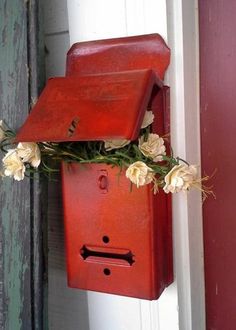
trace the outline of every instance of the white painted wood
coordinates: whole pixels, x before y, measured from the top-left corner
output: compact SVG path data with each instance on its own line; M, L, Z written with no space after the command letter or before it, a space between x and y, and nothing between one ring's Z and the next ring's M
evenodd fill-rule
M172 52L172 59L169 71L169 81L171 88L171 109L172 145L177 155L186 159L191 163L196 164L200 164L200 131L199 116L200 112L199 107L199 63L198 52L199 48L198 35L198 9L196 0L167 0L168 24L168 42ZM201 330L205 329L205 304L204 281L203 245L202 222L202 213L201 194L198 192L191 192L189 195L179 194L173 197L173 202L175 267L178 291L179 311L179 322L181 330Z
M44 30L46 35L55 33L58 34L62 32L68 31L68 21L67 4L66 0L44 0L43 2L44 18Z
M158 312L159 318L159 328L155 327L155 322L152 322L152 327L149 329L153 330L157 329L164 330L178 330L176 329L182 330L182 329L179 325L179 314L177 294L177 289L176 282L175 282L164 291L164 292L156 303L152 303L153 305L152 310L153 318L155 318L155 316Z
M92 292L88 292L88 300L89 322L89 330L145 330L141 326L141 321L140 304L138 299L131 298L118 296L107 294Z
M66 54L69 47L68 15L67 10L67 4L66 0L43 0L43 11L44 17L43 21L44 25L45 41L45 53L46 75L47 78L57 76L63 76L65 72Z
M167 41L167 27L166 4L166 0L126 0L126 12L127 20L126 18L127 31L127 35L133 35L154 33L155 32L160 34Z
M49 283L50 283L48 301L48 324L50 330L81 330L79 329L89 330L89 321L87 299L85 291L68 288L67 284L65 268L61 269L56 268L51 266L50 268ZM54 255L51 251L52 257Z
M66 54L69 48L69 33L67 32L68 33L58 34L53 34L45 36L45 46L46 52L45 56L46 72L47 78L51 77L60 76L65 76Z
M126 21L125 0L98 0L100 1L92 0L68 0L67 2L69 18L70 44L80 41L91 40L104 39L122 36L126 36Z

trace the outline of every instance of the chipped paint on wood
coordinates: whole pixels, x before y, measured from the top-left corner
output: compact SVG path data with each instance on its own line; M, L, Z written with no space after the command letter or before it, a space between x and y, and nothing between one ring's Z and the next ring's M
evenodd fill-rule
M0 300L2 314L0 318L0 328L5 330L32 329L32 291L31 248L32 244L31 239L31 222L32 216L30 207L32 202L31 197L30 180L27 179L22 182L14 182L9 179L0 181L0 189L1 207L0 211L2 230L1 240L2 262L0 267L1 295L2 300ZM12 128L17 129L21 125L28 113L28 102L29 96L28 83L29 85L28 68L27 37L27 3L23 1L12 0L10 1L4 0L0 2L0 46L1 50L0 55L0 118L3 118Z

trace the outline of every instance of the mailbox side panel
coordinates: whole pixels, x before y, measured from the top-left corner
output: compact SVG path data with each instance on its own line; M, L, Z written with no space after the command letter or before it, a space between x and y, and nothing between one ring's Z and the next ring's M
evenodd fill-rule
M159 220L154 221L155 231L157 234L157 238L155 241L155 249L159 252L155 255L156 259L154 262L158 267L157 275L159 279L163 279L163 283L161 285L160 281L154 281L164 288L165 287L173 282L173 254L172 231L172 209L171 204L172 201L171 194L166 194L161 188L158 193L155 195L153 200L154 204L153 208L154 212L154 218ZM170 90L168 86L164 86L162 89L158 89L158 87L154 87L153 90L149 105L155 115L155 119L152 125L152 131L165 139L165 144L168 155L170 151Z

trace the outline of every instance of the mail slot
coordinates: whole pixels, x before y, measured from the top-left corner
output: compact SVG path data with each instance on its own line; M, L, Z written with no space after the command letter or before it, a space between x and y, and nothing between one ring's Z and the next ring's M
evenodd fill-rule
M64 161L61 166L68 283L70 287L128 296L152 300L158 298L163 290L173 281L171 211L171 203L170 196L161 191L155 195L149 184L141 187L131 186L125 175L125 170L105 163L94 164L92 163L82 164ZM82 141L104 141L110 139L127 139L133 141L138 138L145 112L150 108L155 115L155 119L152 125L152 132L162 136L169 133L169 88L163 84L164 73L169 63L170 52L160 35L149 35L79 43L72 46L67 55L67 64L66 77L53 78L49 80L37 103L17 136L17 141L42 141L59 142Z

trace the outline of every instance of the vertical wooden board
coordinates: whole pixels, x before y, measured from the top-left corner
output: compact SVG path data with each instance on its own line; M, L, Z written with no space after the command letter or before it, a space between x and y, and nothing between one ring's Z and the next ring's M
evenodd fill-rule
M46 70L47 77L63 76L65 75L66 55L67 52L69 48L69 34L67 31L67 33L45 36L45 40L46 54L45 56Z
M67 2L63 0L56 1L54 0L42 0L43 12L43 27L45 35L45 56L46 74L47 78L57 76L64 76L65 72L66 54L69 48L69 38L68 23L67 6Z
M30 183L28 179L23 182L14 182L9 179L0 181L1 206L2 246L3 267L1 270L1 276L3 312L2 328L8 330L31 329L31 299L30 268ZM0 44L1 48L0 57L0 117L7 121L12 128L17 129L21 124L28 112L28 78L27 55L27 13L26 2L14 0L10 1L5 0L0 2Z
M104 39L126 36L127 35L126 16L126 0L102 0L98 1L90 0L68 0L67 2L69 18L70 44L80 41Z
M45 275L45 261L43 248L43 244L47 245L47 233L43 234L46 221L47 203L47 180L38 173L30 183L30 195L31 237L31 306L32 328L36 330L43 329L47 329L47 313L45 313L47 306L47 287L46 283L47 279ZM36 0L32 0L27 3L28 38L27 43L28 49L29 83L29 91L28 95L30 105L33 105L37 99L38 95L42 89L45 81L44 49L44 45L42 17L42 4Z
M236 40L235 36L236 22L236 1L220 1L200 0L199 4L200 30L200 60L201 94L201 129L202 151L202 163L203 171L210 175L217 169L211 181L216 198L209 198L203 206L205 273L206 303L207 329L219 329L230 330L235 329L236 319L235 307L236 303L236 275L235 256L236 242L235 238L236 226L235 216L236 210L234 180L233 174L235 170L236 157L235 150L236 135L235 130L236 115L235 110L236 60Z
M67 31L68 33L68 20L67 9L67 5L66 1L62 1L48 0L47 1L43 1L44 13L44 30L46 35L55 33L59 34L63 33Z
M148 5L146 0L126 0L126 19L127 35L133 35L155 33L159 33L167 41L167 27L166 4L166 0L148 0Z

